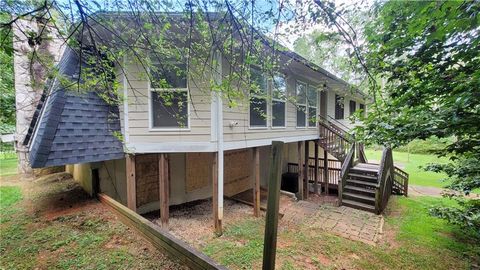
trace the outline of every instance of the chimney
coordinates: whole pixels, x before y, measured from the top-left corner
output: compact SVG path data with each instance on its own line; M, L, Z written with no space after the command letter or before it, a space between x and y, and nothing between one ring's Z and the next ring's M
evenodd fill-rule
M18 157L18 173L27 178L33 176L33 171L29 164L28 157L28 146L22 144L24 140L34 113L40 98L44 90L45 83L48 76L52 69L59 61L64 49L64 42L56 28L48 24L47 19L33 17L19 19L12 25L13 37L14 61L14 81L16 97L16 121L15 146Z

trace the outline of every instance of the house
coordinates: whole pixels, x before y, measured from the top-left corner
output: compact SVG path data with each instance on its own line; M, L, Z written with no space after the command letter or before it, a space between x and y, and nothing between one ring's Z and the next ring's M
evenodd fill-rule
M287 50L278 50L278 64L272 73L267 73L258 62L247 67L250 86L239 84L245 96L233 101L234 97L212 89L211 81L218 85L231 78L234 60L220 51L207 51L207 59L215 67L201 71L205 61L197 61L194 54L186 58L155 58L150 69L145 69L134 56L125 56L120 64L113 64L116 74L112 80L120 85L121 104L109 104L98 90L82 92L71 89L59 80L54 80L40 102L25 143L29 147L31 167L43 167L65 165L90 193L104 192L138 213L145 213L160 209L162 221L168 223L169 206L213 197L215 227L220 231L223 217L223 198L252 191L255 214L259 211L260 189L267 189L271 141L284 141L282 173L298 173L291 190L301 199L307 198L310 192L327 192L338 190L343 204L378 212L381 206L376 206L375 194L381 185L369 182L380 174L381 167L367 163L362 151L348 131L352 124L348 117L358 110L366 111L368 99L364 94L353 90L349 84L297 54ZM59 73L70 80L79 80L79 69L90 67L74 49L66 48L58 67ZM260 57L272 47L268 40L256 35L261 41ZM348 175L351 169L350 185L345 186L346 177L341 185L341 177Z

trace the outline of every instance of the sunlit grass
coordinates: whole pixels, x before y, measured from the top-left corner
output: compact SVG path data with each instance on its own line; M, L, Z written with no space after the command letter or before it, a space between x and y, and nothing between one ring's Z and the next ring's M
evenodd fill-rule
M421 154L411 154L404 152L400 152L394 151L393 155L394 161L396 165L404 169L409 175L409 184L423 186L437 187L442 188L450 183L442 180L446 178L445 174L426 171L421 168L430 163L447 163L449 159L445 158L439 158L435 155ZM374 150L366 149L366 154L369 161L377 161L377 162L381 160L382 152L381 150Z

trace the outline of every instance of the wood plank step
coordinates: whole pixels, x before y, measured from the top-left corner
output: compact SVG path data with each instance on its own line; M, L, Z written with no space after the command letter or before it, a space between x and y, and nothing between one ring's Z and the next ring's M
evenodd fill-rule
M347 183L355 183L355 184L368 186L375 187L377 186L377 183L368 182L359 180L347 179Z
M374 206L367 204L354 201L353 200L343 199L342 201L342 205L348 206L354 208L368 211L376 213L375 212L375 206Z
M374 173L378 173L379 169L363 167L358 167L358 165L353 167L352 166L351 170L361 171L362 172Z
M343 196L354 197L352 198L368 201L374 203L375 201L375 197L367 196L356 193L348 192L343 192Z
M377 176L369 175L362 174L356 173L348 173L349 176L352 176L360 178L370 179L374 180L378 180L378 177Z
M375 190L374 189L370 189L362 187L346 185L344 188L344 190L353 190L358 192L362 192L366 193L375 194Z
M356 165L361 166L370 167L374 167L379 168L380 166L379 164L369 163L359 163Z

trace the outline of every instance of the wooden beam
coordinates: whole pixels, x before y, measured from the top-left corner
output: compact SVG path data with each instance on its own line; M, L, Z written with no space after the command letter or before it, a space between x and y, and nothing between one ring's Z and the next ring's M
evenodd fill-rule
M318 185L319 177L318 173L319 169L319 160L318 162L319 150L318 141L317 139L314 143L314 151L314 168L315 166L314 173L314 193L318 195Z
M303 187L304 189L303 193L304 199L308 199L309 191L309 170L309 146L310 142L309 141L305 141L305 149L304 156L305 154L304 161L304 177L303 181L304 181Z
M254 155L254 168L255 166L254 175L254 181L253 196L254 200L253 201L254 205L253 210L254 208L254 216L259 218L260 214L260 202L261 198L260 183L260 160L259 149L260 148L256 147L253 149Z
M328 154L326 150L324 150L324 180L325 194L329 195L329 180L328 163Z
M135 162L135 155L128 154L126 157L126 167L127 197L127 207L132 210L136 212L136 183Z
M111 209L119 218L122 222L139 233L157 249L168 254L172 258L178 260L192 269L227 269L220 265L210 258L181 240L176 238L165 230L111 198L103 193L98 195L100 201Z
M269 179L268 192L268 197L264 239L263 262L262 268L265 270L271 270L275 269L276 246L279 208L280 187L281 177L281 165L283 153L283 142L277 141L272 141L272 150Z
M218 187L219 189L218 182L218 153L214 151L212 159L212 173L213 189L212 202L213 212L214 226L215 232L218 236L222 234L222 220L220 219L219 212L219 206Z
M303 184L303 165L302 167L303 161L303 146L304 142L303 141L299 141L297 144L298 165L298 189L297 196L299 200L303 200L304 196L303 191L304 191Z
M159 162L158 167L159 165L159 190L160 212L160 216L162 227L166 228L168 227L169 211L169 162L167 154L159 154L159 159L158 157Z

